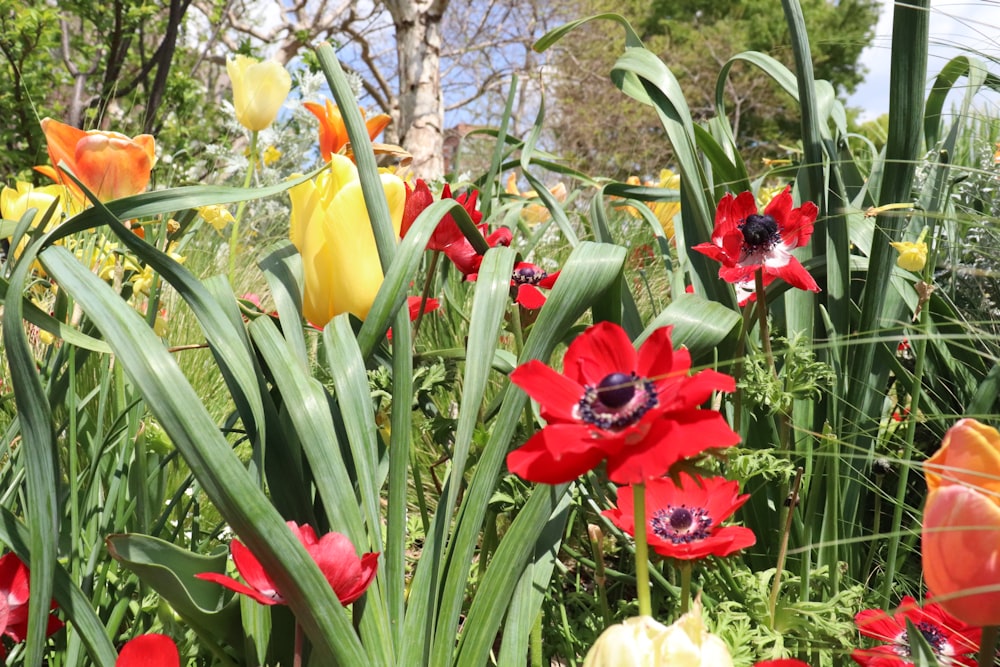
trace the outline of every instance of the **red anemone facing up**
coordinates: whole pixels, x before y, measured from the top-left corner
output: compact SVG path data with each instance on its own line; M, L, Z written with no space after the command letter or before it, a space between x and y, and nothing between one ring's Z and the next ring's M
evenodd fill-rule
M670 328L657 329L636 350L621 326L604 321L587 329L570 344L564 357L563 374L534 359L513 371L510 380L540 404L541 414L548 424L507 457L507 468L524 479L538 483L557 484L571 481L606 460L609 479L622 485L662 477L677 461L696 456L707 449L728 447L740 440L717 411L699 408L716 391L735 391L734 378L708 369L689 377L691 358L686 349L674 350L670 340Z
M910 643L907 634L907 619L923 635L941 664L975 667L976 661L968 656L978 651L982 633L981 629L972 627L953 617L938 604L930 602L921 607L914 598L907 596L902 599L897 611L892 615L881 609L862 610L855 617L855 623L861 634L884 643L869 649L855 649L851 654L851 658L862 667L913 667L910 657Z
M645 486L647 524L646 529L648 545L661 556L683 560L699 560L711 555L725 557L756 543L755 534L747 527L720 525L750 498L748 494L739 495L739 483L720 477L705 478L683 475L679 485L666 477L648 481ZM633 486L618 488L618 507L602 513L629 535L635 536L633 504Z
M736 286L740 306L751 299L754 293L754 275L758 269L763 269L763 281L765 285L780 277L794 287L815 292L821 290L816 282L791 251L808 243L812 233L818 210L814 203L808 202L797 208L793 208L789 185L767 205L763 213L759 213L753 194L747 190L735 197L730 193L724 196L718 205L711 242L695 245L693 249L721 262L719 277Z

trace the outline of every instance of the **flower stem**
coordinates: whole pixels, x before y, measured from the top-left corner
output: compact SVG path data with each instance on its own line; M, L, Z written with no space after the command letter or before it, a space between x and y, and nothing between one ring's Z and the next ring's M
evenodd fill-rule
M240 223L246 208L247 200L239 202L232 226L229 245L229 266L228 273L230 285L235 289L235 279L236 259L239 236ZM249 163L243 186L245 190L251 186L253 175L256 169L257 160L258 132L252 130L250 138Z
M997 641L1000 636L1000 626L985 626L982 630L982 637L980 649L977 662L977 667L994 667L997 645Z
M693 567L691 561L682 561L678 567L680 571L681 579L681 589L680 614L684 614L688 612L690 605L691 589L692 573Z
M772 629L774 629L777 601L780 590L780 583L786 557L794 510L797 503L803 473L803 469L799 467L796 472L789 498L788 506L783 508L785 512L784 521L776 567L776 571L773 579L769 599L769 616Z
M776 374L775 365L772 350L768 325L766 295L763 279L763 268L758 268L755 272L755 285L760 337L763 351L769 367Z
M301 625L296 621L295 625L294 644L293 667L301 667L302 663L303 635L303 631Z
M542 667L544 663L542 633L542 612L540 611L537 615L531 629L530 641L531 667Z
M637 595L639 610L639 615L652 616L650 592L650 587L645 504L645 483L636 483L632 485L636 571Z

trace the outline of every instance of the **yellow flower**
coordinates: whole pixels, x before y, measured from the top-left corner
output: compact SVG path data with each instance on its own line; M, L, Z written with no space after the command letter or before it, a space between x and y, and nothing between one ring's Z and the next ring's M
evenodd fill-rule
M629 619L620 624L609 627L600 636L585 658L584 667L732 667L733 663L727 647L720 638L707 632L703 627L701 603L695 600L690 611L668 628L649 617L642 616Z
M928 248L926 243L902 242L892 242L891 244L898 252L897 265L906 270L917 272L923 269L927 261Z
M199 215L207 222L218 231L222 232L228 224L235 221L235 219L231 212L223 205L206 205L197 209Z
M262 161L264 166L270 166L279 160L283 153L273 145L269 145L262 153Z
M31 227L37 226L53 202L57 202L53 215L49 220L46 229L50 229L60 222L63 212L63 207L59 202L62 189L59 185L36 187L29 183L17 181L14 188L5 186L0 193L0 213L3 219L17 221L31 208L36 209Z
M665 235L668 240L673 240L674 234L674 218L680 211L680 202L649 202L648 206L658 220ZM680 176L669 169L663 169L660 173L658 182L651 181L641 182L638 176L631 176L625 182L630 185L643 185L647 187L653 187L676 190L680 188ZM615 206L634 218L642 218L641 214L632 206Z
M231 59L227 59L227 71L232 83L234 105L238 122L250 131L259 131L267 128L275 119L291 88L291 78L287 71L281 64L274 61L261 61L240 54Z
M307 181L289 190L292 206L289 237L303 257L305 279L303 316L315 326L324 326L336 315L348 312L362 319L366 318L383 279L383 275L369 216L365 205L356 167L348 157L335 153L331 155L330 169L313 180ZM400 232L406 195L403 181L396 176L384 173L380 175L397 238Z
M551 216L549 209L540 204L528 204L521 208L521 217L527 225L533 226L549 220ZM533 190L520 192L517 186L517 176L512 172L508 178L505 190L507 194L527 199L538 199L538 193ZM560 182L548 190L559 203L565 202L568 194L565 184Z

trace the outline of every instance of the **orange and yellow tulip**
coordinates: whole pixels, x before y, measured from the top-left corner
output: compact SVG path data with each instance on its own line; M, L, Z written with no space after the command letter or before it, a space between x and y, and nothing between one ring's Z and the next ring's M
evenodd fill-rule
M155 163L155 141L151 135L144 134L131 138L117 132L99 131L85 131L46 117L40 122L46 138L48 153L53 166L38 166L36 170L67 186L75 199L81 202L87 201L75 183L56 168L62 163L89 190L102 202L136 194L145 190L150 180L151 170Z
M384 277L356 166L345 156L333 153L329 170L289 190L292 204L290 238L303 257L305 279L303 316L315 326L324 326L336 315L348 312L362 319L366 318ZM400 232L406 196L404 182L394 174L382 173L381 178L397 239Z
M922 539L922 556L925 579L938 604L958 619L975 626L1000 626L1000 432L973 419L962 419L947 431L940 449L925 463L925 474L929 491L925 506Z
M247 129L253 132L265 129L273 123L291 88L291 78L284 66L274 61L260 61L244 55L237 55L226 63L233 90L233 100L237 121Z
M338 107L329 100L325 100L325 105L311 102L306 102L302 105L313 114L319 120L320 126L319 130L320 150L323 161L328 162L333 154L340 153L349 142L349 138L342 115ZM388 114L379 114L365 121L369 137L372 141L384 130L391 120ZM366 114L361 108L362 119Z

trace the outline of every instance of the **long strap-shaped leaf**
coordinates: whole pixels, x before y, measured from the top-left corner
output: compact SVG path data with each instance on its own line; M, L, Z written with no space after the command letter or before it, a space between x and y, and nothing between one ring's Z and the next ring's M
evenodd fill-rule
M446 665L451 663L469 574L483 521L517 425L518 418L526 403L527 396L522 391L508 391L493 430L481 457L461 506L454 536L449 543L445 570L447 574L439 608L434 641L429 665ZM625 258L625 248L583 242L572 252L529 335L519 361L523 363L532 359L547 359L557 344L585 310L616 284ZM499 615L504 610L494 610Z
M66 292L72 296L100 330L153 413L184 457L213 503L274 579L305 631L320 650L329 652L342 664L368 664L362 646L326 580L232 450L172 357L137 313L106 284L80 264L70 252L55 245L41 254L47 269Z

